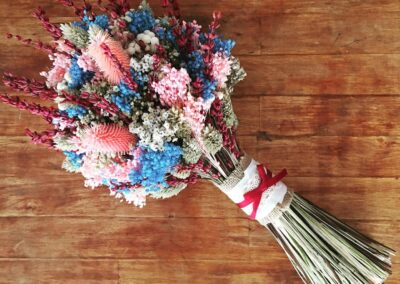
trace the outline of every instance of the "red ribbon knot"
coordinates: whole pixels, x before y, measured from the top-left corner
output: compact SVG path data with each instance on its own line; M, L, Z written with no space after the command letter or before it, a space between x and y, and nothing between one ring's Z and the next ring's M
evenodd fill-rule
M260 179L260 182L258 186L252 190L244 194L244 200L237 204L241 209L251 204L253 205L252 213L250 214L249 218L254 220L256 217L258 208L260 204L262 198L262 194L269 188L277 183L287 175L287 171L288 170L284 169L276 175L272 177L272 172L269 170L264 168L264 166L260 164L261 165L257 165L257 168Z

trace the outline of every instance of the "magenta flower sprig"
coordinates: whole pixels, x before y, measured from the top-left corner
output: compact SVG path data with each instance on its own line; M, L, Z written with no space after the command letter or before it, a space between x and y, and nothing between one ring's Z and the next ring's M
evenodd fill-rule
M54 148L54 146L55 144L53 139L55 135L59 133L59 131L57 130L50 130L44 131L39 133L35 131L31 131L30 129L25 129L25 134L31 138L31 142L34 144L41 144L46 145L50 148Z
M70 118L65 114L61 113L57 108L51 107L47 107L43 106L33 103L29 103L21 99L17 96L12 97L6 94L2 94L0 97L0 101L4 103L12 106L17 108L21 110L25 110L35 115L41 116L45 120L51 125L55 119L59 119L63 120L66 124L71 124L76 121L72 118Z
M181 15L180 12L180 10L178 0L162 0L162 6L165 10L165 16L169 16L170 17L174 16L175 18L179 19Z
M34 41L33 39L28 38L24 38L20 35L16 35L9 33L6 34L7 39L11 39L14 38L25 45L33 47L39 50L41 50L47 53L52 54L56 52L56 47L57 46L44 43L42 41L38 40Z
M23 77L17 77L12 74L7 72L3 76L3 83L7 86L17 91L20 91L31 94L36 97L46 100L54 100L58 94L53 89L49 89L44 83L36 81L36 80Z
M60 39L62 36L62 32L59 26L58 26L54 24L50 23L49 19L46 14L44 10L40 7L39 6L33 14L42 24L42 25L46 31L48 31L52 37L56 40Z
M125 15L125 13L131 9L130 4L129 6L129 1L125 0L108 0L109 3L104 7L101 6L102 2L101 0L97 0L97 2L98 6L102 7L105 11L109 12L112 17L112 18L116 18L119 16Z

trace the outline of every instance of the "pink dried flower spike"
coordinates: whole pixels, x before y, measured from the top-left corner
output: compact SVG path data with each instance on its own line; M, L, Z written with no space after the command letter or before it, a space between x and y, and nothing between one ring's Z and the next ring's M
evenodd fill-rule
M135 145L137 140L134 134L130 133L127 127L120 126L116 124L108 124L103 125L98 125L85 129L81 135L81 143L84 151L88 152L109 153L107 154L116 153L121 153L130 151L133 146Z

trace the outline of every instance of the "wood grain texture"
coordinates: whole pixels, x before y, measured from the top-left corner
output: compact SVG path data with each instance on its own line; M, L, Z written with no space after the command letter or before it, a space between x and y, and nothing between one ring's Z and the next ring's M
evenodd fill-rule
M276 171L284 167L290 171L286 183L304 196L368 235L400 251L400 193L399 189L400 145L399 109L400 101L400 2L396 0L315 1L311 0L245 0L181 0L182 12L187 19L197 18L204 27L210 21L212 11L218 9L224 12L222 32L238 41L235 51L249 75L238 87L233 103L240 122L239 141L247 152ZM22 132L25 127L40 130L46 129L46 124L38 118L0 104L0 283L259 283L284 284L301 283L284 253L264 228L248 220L234 204L209 184L201 182L187 189L178 196L169 200L150 200L144 209L138 209L111 198L105 189L93 190L83 188L82 177L61 171L62 155L28 143ZM43 6L53 22L71 21L74 13L50 0L1 0L0 5L0 34L9 32L43 40L50 40L31 15L36 6ZM0 72L11 71L16 74L40 79L39 72L48 69L49 63L45 54L20 45L16 42L1 39L0 44ZM400 260L395 256L393 274L386 283L400 283ZM161 13L157 0L150 0L157 13ZM0 90L14 93L1 85Z

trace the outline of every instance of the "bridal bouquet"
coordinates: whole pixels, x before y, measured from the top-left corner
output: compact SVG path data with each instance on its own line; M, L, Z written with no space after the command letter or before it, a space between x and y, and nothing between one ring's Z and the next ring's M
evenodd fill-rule
M234 86L245 77L245 72L231 52L236 42L217 34L221 13L213 13L213 20L207 29L203 29L196 21L188 22L179 19L179 8L176 0L162 1L167 15L156 19L145 0L137 9L131 9L126 1L111 0L105 6L98 1L96 9L84 1L84 7L77 7L72 0L60 0L61 4L73 8L80 20L59 25L52 24L40 8L34 13L54 40L48 44L10 34L8 36L48 52L53 68L41 74L46 78L45 82L17 77L9 73L4 74L4 84L12 88L52 102L52 106L43 106L25 101L16 96L0 95L0 101L43 117L50 126L49 130L39 133L30 130L26 131L34 143L42 143L65 154L63 168L71 172L81 173L85 179L85 186L92 188L106 186L112 195L140 207L144 206L147 198L170 198L200 179L206 179L213 183L250 216L270 230L284 249L305 283L381 283L390 273L390 258L392 250L362 235L288 189L281 180L286 174L285 170L275 175L243 152L236 139L237 120L231 102Z

